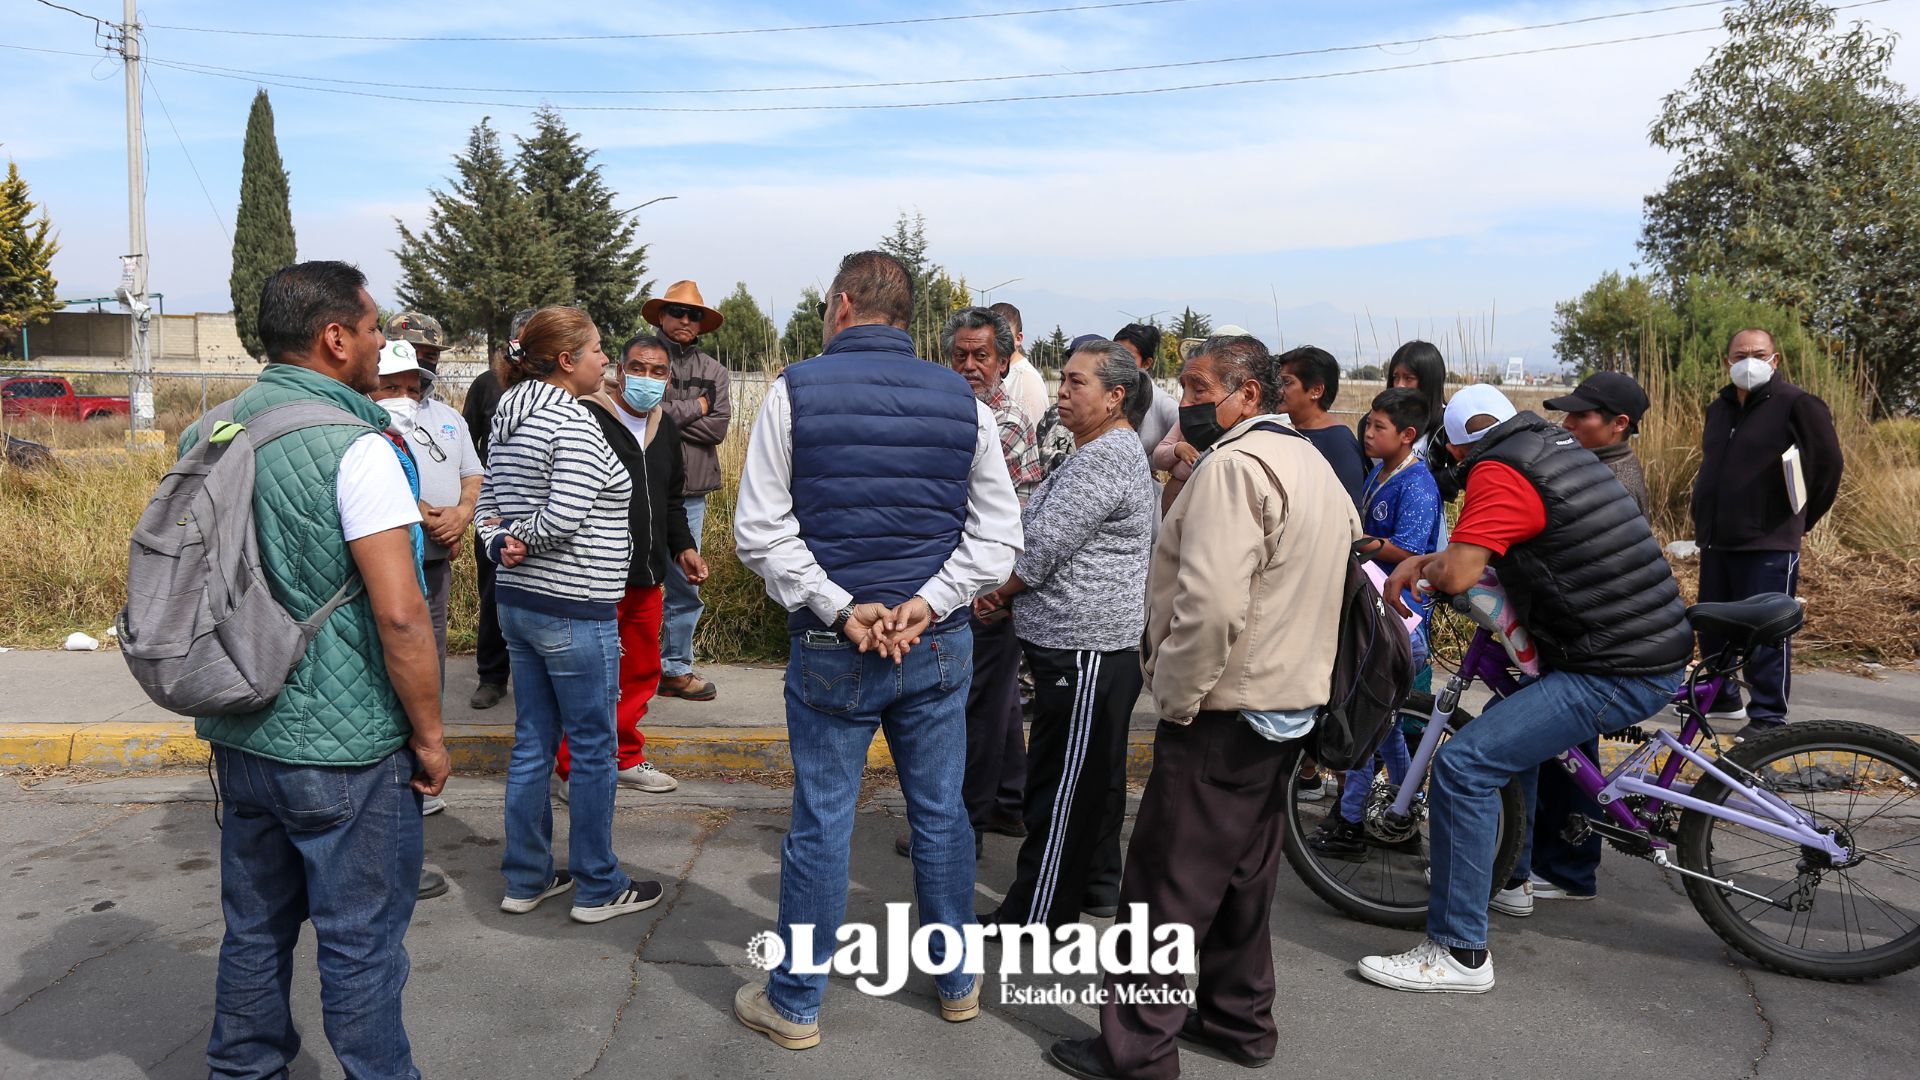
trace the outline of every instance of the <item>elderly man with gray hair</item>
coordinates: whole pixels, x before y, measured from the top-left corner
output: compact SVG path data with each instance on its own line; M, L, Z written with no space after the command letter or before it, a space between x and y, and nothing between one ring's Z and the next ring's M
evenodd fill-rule
M982 850L984 833L991 831L1014 837L1026 836L1022 801L1027 769L1023 713L1018 684L1020 648L1005 610L985 620L976 614L970 620L974 637L973 676L966 703L967 741L963 796L975 834L977 853ZM953 313L941 334L942 355L953 369L966 378L977 399L988 407L997 424L1001 450L1019 502L1023 505L1044 476L1033 423L1009 393L1005 383L1018 336L1008 319L992 308L973 307ZM910 834L904 832L896 839L896 852L910 856Z
M1167 514L1152 556L1142 656L1159 722L1153 760L1124 869L1120 905L1144 904L1149 925L1187 924L1199 946L1195 1010L1158 991L1186 985L1182 975L1108 975L1099 1036L1053 1044L1047 1060L1072 1076L1168 1079L1179 1076L1178 1037L1211 1046L1241 1065L1264 1065L1277 1049L1270 920L1284 833L1282 786L1298 759L1300 741L1329 695L1344 570L1352 543L1363 535L1355 505L1316 449L1279 415L1278 367L1263 344L1249 335L1209 338L1182 368L1180 421L1186 441L1201 452L1191 478Z
M982 922L1061 926L1078 921L1095 867L1095 853L1105 829L1117 760L1124 754L1129 720L1142 683L1138 651L1145 615L1143 584L1151 554L1158 502L1143 450L1128 418L1146 390L1146 379L1126 347L1098 338L1075 349L1064 368L1058 406L1062 424L1071 431L1077 448L1034 492L1023 513L1024 550L1008 583L975 605L982 614L1012 609L1014 625L1035 680L1035 709L1025 801L1026 835L1013 880L997 913Z

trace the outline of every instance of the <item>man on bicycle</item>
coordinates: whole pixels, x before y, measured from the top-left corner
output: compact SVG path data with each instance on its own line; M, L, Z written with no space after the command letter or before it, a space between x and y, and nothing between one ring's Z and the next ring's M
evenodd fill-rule
M1363 957L1360 976L1393 989L1430 992L1486 992L1495 984L1486 937L1502 788L1514 777L1590 739L1643 721L1668 703L1692 652L1693 639L1676 583L1644 516L1610 469L1568 433L1531 412L1520 413L1492 386L1476 385L1458 390L1444 412L1450 450L1464 472L1464 504L1448 548L1400 563L1382 593L1405 614L1401 591L1423 580L1440 593L1464 593L1492 565L1549 670L1512 697L1495 702L1443 746L1434 762L1430 786L1431 891L1427 941L1400 955Z

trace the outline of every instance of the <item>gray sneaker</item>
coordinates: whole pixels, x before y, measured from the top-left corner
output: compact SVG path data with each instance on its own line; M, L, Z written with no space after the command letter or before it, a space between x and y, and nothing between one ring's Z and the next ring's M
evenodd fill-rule
M673 777L659 770L649 761L645 761L631 768L619 770L617 774L618 786L632 788L649 793L665 793L673 791L679 786L679 782Z

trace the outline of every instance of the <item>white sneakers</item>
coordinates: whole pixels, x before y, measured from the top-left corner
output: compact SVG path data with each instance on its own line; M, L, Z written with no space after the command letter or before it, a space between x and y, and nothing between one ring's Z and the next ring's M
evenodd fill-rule
M657 769L651 762L644 761L637 766L617 771L617 786L655 794L673 792L679 785L677 779ZM555 793L564 804L570 801L570 786L568 780L560 778L556 772L553 777Z
M619 770L617 774L619 786L633 788L649 793L666 793L677 789L679 782L673 777L659 770L649 761L642 761L638 766Z
M441 796L423 796L421 806L422 817L431 816L444 811L447 807L446 801Z
M1531 879L1511 888L1503 888L1491 899L1489 906L1491 910L1510 916L1522 918L1530 916L1533 912L1537 887Z
M1534 899L1546 901L1558 900L1577 901L1590 901L1596 898L1594 894L1583 894L1572 892L1537 875L1529 875L1529 882Z
M1428 938L1411 950L1394 956L1366 956L1359 961L1358 973L1368 981L1394 989L1413 992L1465 993L1483 993L1492 989L1495 983L1491 957L1478 968L1469 968L1454 959L1447 947Z

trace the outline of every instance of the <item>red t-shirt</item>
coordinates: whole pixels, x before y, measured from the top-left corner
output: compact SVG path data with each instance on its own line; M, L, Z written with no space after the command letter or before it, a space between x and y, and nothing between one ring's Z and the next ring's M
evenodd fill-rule
M1547 518L1543 501L1533 486L1515 469L1500 462L1487 462L1474 467L1468 478L1462 512L1450 536L1450 542L1469 543L1489 549L1497 556L1505 556L1511 547L1539 535L1546 528Z

